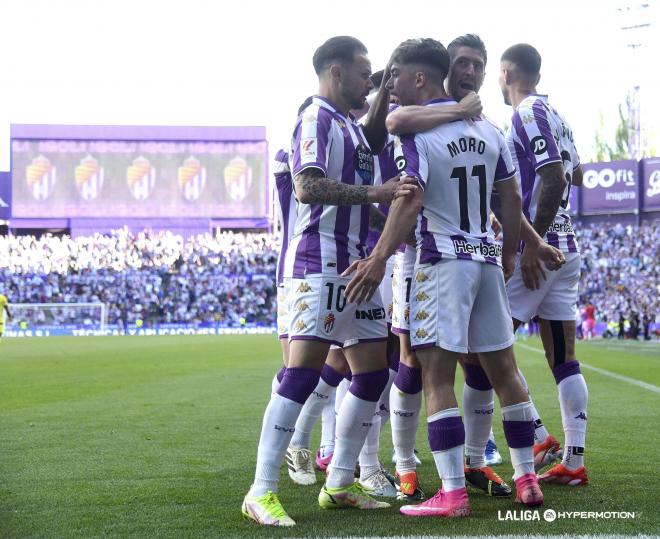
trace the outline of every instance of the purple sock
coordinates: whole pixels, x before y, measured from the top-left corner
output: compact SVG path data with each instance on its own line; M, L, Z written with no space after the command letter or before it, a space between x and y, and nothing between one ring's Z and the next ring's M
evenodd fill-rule
M399 363L399 369L395 378L394 383L398 389L407 394L418 394L422 389L422 382L421 369L410 367L403 363Z
M318 383L320 376L320 372L314 369L306 368L287 368L282 380L276 392L281 396L296 402L303 405Z
M465 440L465 430L462 420L460 416L439 419L428 423L428 435L431 451L443 451L464 444Z
M557 385L566 378L573 375L581 374L579 363L576 359L568 362L557 365L552 369L553 374L555 378Z
M505 421L503 423L503 428L506 440L510 448L522 448L534 446L534 423L532 420L528 421Z
M286 367L282 367L276 374L277 381L280 383L281 383L284 376L284 374L286 371Z
M389 369L384 369L360 374L353 374L351 384L348 389L353 395L360 399L373 402L377 402L380 398L382 393L386 386L389 379Z
M343 375L325 363L321 372L321 378L329 385L336 388L344 377Z
M465 377L465 381L467 385L476 390L485 391L492 389L492 386L484 370L480 365L468 363L464 363Z

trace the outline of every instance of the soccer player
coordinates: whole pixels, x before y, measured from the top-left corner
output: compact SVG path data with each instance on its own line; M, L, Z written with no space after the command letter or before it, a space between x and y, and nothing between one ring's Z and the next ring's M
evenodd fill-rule
M5 294L0 294L0 341L4 333L4 315L6 311L7 320L12 321L12 315L9 308L9 303L8 299Z
M379 295L360 309L346 302L344 291L350 279L340 275L354 261L364 257L370 205L375 202L389 203L395 197L414 192L417 188L396 178L379 186L373 186L373 151L380 151L387 137L384 123L389 97L388 91L383 84L364 126L357 124L348 112L352 109L360 109L373 85L370 80L371 70L366 47L354 37L340 36L328 40L315 51L313 62L319 81L319 93L298 117L292 144L292 174L299 207L294 236L287 252L283 276L289 280L289 364L281 382L265 411L257 454L255 480L243 502L243 514L261 524L290 527L296 523L287 515L276 494L279 470L301 408L318 383L321 371L331 344L342 346L352 372L352 381L337 418L335 448L326 482L319 495L319 505L324 508L351 507L365 509L386 508L389 504L376 501L353 479L354 469L378 400L387 382L388 374L385 350L386 330L384 311Z
M513 276L507 284L507 291L516 328L538 314L540 332L547 360L557 383L565 440L563 460L541 476L540 481L582 486L588 482L586 469L583 464L587 421L588 390L575 355L575 328L577 292L580 270L580 256L571 219L567 211L571 184L581 184L582 173L570 126L549 102L547 95L538 95L536 87L540 79L541 57L535 48L527 44L517 44L507 49L502 55L499 81L505 103L513 107L514 111L507 142L520 172L524 213L538 234L565 254L566 263L560 270L551 274L533 292L525 288L519 268L528 257L527 248L523 250Z
M512 493L508 485L489 467L491 463L501 463L501 458L492 437L493 389L475 354L470 354L460 360L465 378L463 404L466 433L466 453L467 459L466 478L469 483L492 496L508 496ZM450 95L462 103L477 94L483 83L487 58L487 53L484 42L476 34L467 34L454 39L449 45L450 69L447 81L447 87ZM390 130L399 133L424 131L445 123L442 107L428 107L410 106L399 109L388 116L387 125ZM529 245L533 245L541 261L555 265L557 257L561 258L561 254L544 242L525 222L521 232ZM408 260L400 260L396 266L406 268L405 283L399 282L398 311L409 312L409 301L401 299L404 290L409 296L414 256L408 253ZM405 407L393 420L393 429L396 423L411 423L413 405ZM525 275L530 280L540 278L534 274L543 271L538 264L529 268ZM397 472L411 472L412 461L397 463ZM419 367L412 353L403 355L410 360L403 360L408 368ZM405 391L399 388L394 398L411 399ZM409 339L402 335L402 350L409 350ZM419 400L416 404L418 410L421 403L421 379L419 385ZM398 431L393 430L393 438L397 438ZM410 445L401 435L404 445ZM402 315L403 323L408 323Z
M539 506L544 501L533 468L533 429L528 398L516 373L511 319L503 280L513 272L521 218L520 201L510 156L501 132L483 118L475 118L440 126L426 133L402 137L397 163L405 176L418 180L423 193L416 192L402 204L397 199L392 205L384 231L373 253L365 261L356 261L345 273L356 272L345 294L349 300L359 303L370 299L374 283L382 279L384 262L416 222L417 258L411 294L410 328L412 345L422 366L423 389L427 406L429 441L443 487L434 497L419 505L401 507L401 513L412 516L466 516L470 514L463 465L464 428L459 414L453 387L457 357L470 351L479 353L490 381L497 391L502 408L505 434L510 447L517 493L516 500L529 506ZM441 106L449 101L443 83L449 68L449 54L440 43L432 39L404 41L393 53L390 88L403 105ZM502 248L495 244L489 217L489 200L494 186L502 199L504 239Z

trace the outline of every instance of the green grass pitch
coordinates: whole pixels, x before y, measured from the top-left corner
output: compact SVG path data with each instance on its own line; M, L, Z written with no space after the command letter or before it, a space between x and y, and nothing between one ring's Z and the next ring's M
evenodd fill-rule
M271 336L4 339L0 346L0 537L18 538L29 537L322 537L339 536L631 534L660 532L660 489L655 458L660 446L660 393L583 368L590 392L586 461L592 482L585 488L544 487L546 507L559 511L635 511L635 519L560 519L550 522L499 521L497 512L518 509L512 500L494 500L472 491L473 517L466 519L409 519L397 513L398 502L386 511L322 511L316 501L321 484L308 487L293 486L283 467L279 496L298 526L288 529L263 528L241 518L240 503L252 480L262 413L269 396L270 380L281 363L277 341ZM578 344L578 357L586 364L660 387L660 346L651 344L610 341ZM563 439L554 381L540 353L538 340L530 339L516 350L537 406L552 434ZM417 442L423 464L419 472L424 490L431 495L439 486L422 423ZM496 469L506 479L512 476L498 412L494 428L506 463ZM391 440L388 426L381 442L381 458L389 465ZM318 427L312 442L318 444Z

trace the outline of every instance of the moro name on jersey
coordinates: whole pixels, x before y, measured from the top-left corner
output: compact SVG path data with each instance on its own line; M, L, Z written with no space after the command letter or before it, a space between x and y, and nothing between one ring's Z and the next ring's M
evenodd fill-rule
M471 137L461 137L456 141L452 141L447 144L448 149L451 157L454 157L460 153L471 152L475 152L479 154L483 154L486 148L486 143L482 140Z

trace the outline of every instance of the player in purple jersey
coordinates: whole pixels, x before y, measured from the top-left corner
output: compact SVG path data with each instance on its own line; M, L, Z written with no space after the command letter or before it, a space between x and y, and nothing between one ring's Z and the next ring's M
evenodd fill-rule
M566 264L532 291L524 288L519 268L530 256L525 246L513 277L507 284L507 291L516 327L538 315L541 337L548 362L556 381L565 436L565 442L562 462L540 476L541 481L578 486L588 482L584 460L587 420L588 391L575 354L575 310L580 269L580 257L571 220L567 210L571 184L581 184L582 173L570 126L550 104L546 95L538 95L536 87L540 79L541 56L535 48L527 44L517 44L507 49L502 55L499 81L505 103L513 107L512 125L507 137L507 142L520 171L524 213L538 234L548 242L564 252ZM555 440L549 440L548 450L559 447Z
M384 84L363 127L357 124L348 111L361 108L371 88L371 67L365 46L354 37L340 36L328 40L315 51L313 62L319 81L319 93L298 117L292 145L292 174L299 208L294 235L285 259L284 278L290 280L289 364L277 391L272 397L265 412L257 454L255 479L241 506L244 516L264 525L291 526L296 523L287 515L276 494L279 470L303 405L317 384L331 344L342 346L353 374L350 388L337 417L335 449L326 482L318 497L321 508L351 507L365 509L386 508L389 504L375 500L353 478L355 466L376 406L388 377L385 349L386 330L383 308L378 296L365 308L358 310L355 304L348 304L343 293L349 279L340 275L353 261L365 256L364 245L368 228L369 204L376 202L390 203L393 198L415 192L417 187L397 179L373 187L373 152L381 149L386 139L385 119L390 94Z
M463 457L464 431L453 389L455 369L459 353L478 352L490 381L496 389L501 403L506 437L510 447L517 493L516 501L532 507L544 502L533 469L533 429L527 396L516 374L511 323L501 267L506 277L513 272L516 248L520 232L520 200L510 155L499 130L481 118L438 126L428 133L403 138L397 162L406 175L416 178L424 193L413 193L413 201L393 202L384 231L373 253L367 260L355 262L345 273L356 272L345 294L352 302L368 299L374 284L382 279L384 261L417 221L417 257L411 307L411 340L422 367L423 388L427 405L429 440L443 487L433 498L419 505L402 507L401 512L411 516L466 516L471 513L465 485ZM441 44L431 39L404 41L393 54L390 88L403 104L442 106L449 101L443 85L449 66L449 55ZM504 247L497 247L488 219L489 199L494 186L503 198Z
M493 457L491 453L499 454L492 438L493 389L475 354L469 354L459 360L464 372L465 382L463 396L463 403L466 437L466 481L491 496L507 496L511 494L510 487L488 466L501 462L501 457ZM447 82L449 94L462 103L470 98L478 99L475 93L479 91L484 79L487 55L483 41L476 34L467 34L454 39L448 47L450 59L450 70ZM419 132L430 129L445 122L443 107L408 106L391 113L386 122L390 130L396 133ZM533 245L538 255L525 273L529 280L538 279L543 272L540 261L554 269L561 263L562 254L544 242L526 222L521 232L529 245ZM412 353L412 360L404 363L410 368L419 367ZM488 461L488 453L484 454L490 442L491 462ZM392 424L405 422L407 418L397 418Z

